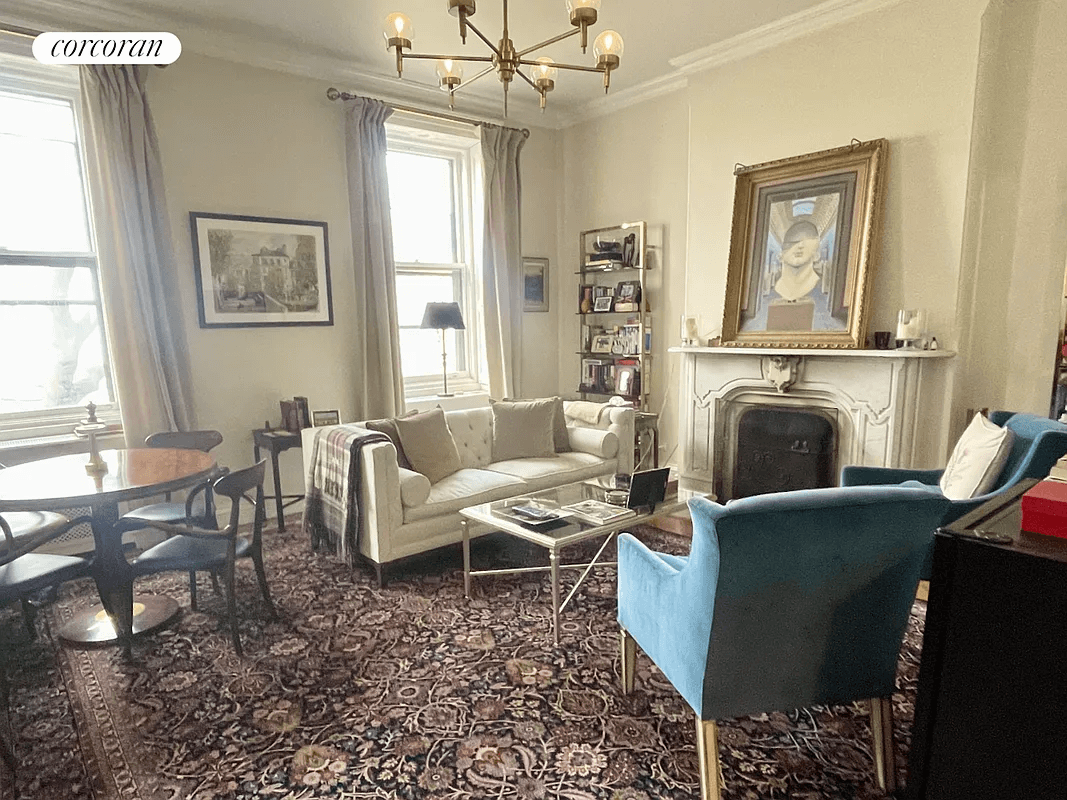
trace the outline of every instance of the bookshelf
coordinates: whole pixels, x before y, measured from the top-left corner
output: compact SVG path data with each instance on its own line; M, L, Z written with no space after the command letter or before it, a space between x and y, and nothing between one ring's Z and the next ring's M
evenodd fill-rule
M646 276L649 266L646 222L638 221L581 231L579 235L578 288L576 312L580 321L577 353L581 359L577 392L582 399L599 400L615 395L625 398L639 411L646 411L651 389L651 356L652 312L646 285Z

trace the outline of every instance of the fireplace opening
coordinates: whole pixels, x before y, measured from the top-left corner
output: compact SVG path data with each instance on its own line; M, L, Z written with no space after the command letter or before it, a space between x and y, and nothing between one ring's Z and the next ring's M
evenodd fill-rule
M733 499L771 492L835 486L836 434L834 421L819 413L798 409L771 406L747 409L738 420L736 443L736 456L730 494Z

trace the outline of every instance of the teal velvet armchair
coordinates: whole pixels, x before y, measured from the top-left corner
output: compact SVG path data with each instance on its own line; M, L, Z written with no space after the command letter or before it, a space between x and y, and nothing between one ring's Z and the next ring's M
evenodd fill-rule
M623 692L633 691L636 644L651 658L695 712L703 799L719 798L716 719L823 704L870 700L876 771L881 785L890 792L894 785L891 696L894 690L897 661L927 544L927 534L940 520L948 501L924 489L877 487L818 489L760 495L722 505L700 498L689 501L695 530L688 558L653 552L628 533L618 539L618 618L621 630Z
M1014 436L1011 453L993 489L989 492L972 498L950 501L941 520L928 531L928 544L922 572L922 579L929 579L932 563L932 556L935 528L953 522L991 498L1028 478L1044 478L1059 458L1067 454L1067 425L1046 417L1030 414L1005 411L994 411L989 414L990 421L1013 432ZM846 466L841 470L841 486L908 485L927 486L929 491L940 492L939 483L944 469L925 470L858 466Z

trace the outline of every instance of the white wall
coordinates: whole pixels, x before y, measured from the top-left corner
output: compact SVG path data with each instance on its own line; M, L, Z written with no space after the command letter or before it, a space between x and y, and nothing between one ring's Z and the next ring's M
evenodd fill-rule
M160 141L165 182L182 294L174 300L182 306L193 371L193 394L199 425L222 430L226 441L216 452L220 462L237 468L252 462L251 430L268 420L274 425L280 424L279 399L305 394L313 409L340 409L342 421L351 419L355 387L361 376L353 373L348 344L355 332L351 314L354 286L341 106L325 98L326 83L186 53L178 62L152 75L150 101ZM335 324L327 327L199 329L188 216L192 210L327 221ZM534 129L522 157L527 202L523 221L528 255L550 254L555 246L558 181L554 160L556 133ZM546 320L528 325L535 332L538 351L555 359L556 338L552 315L539 315ZM299 449L282 454L284 488L290 492L303 490ZM535 367L528 383L535 390L546 388L549 382Z
M701 315L703 335L716 334L721 326L731 228L735 163L754 164L845 145L853 139L888 138L890 145L880 251L873 256L870 330L893 329L898 308L927 307L930 327L943 346L954 347L958 332L956 303L975 79L984 0L907 1L692 77L687 89L566 132L567 218L590 218L590 203L598 222L634 217L686 226L687 263L680 265L680 247L673 248L672 274L684 273L683 307L669 304L658 339L660 345L678 344L680 312ZM935 425L921 437L928 444L918 463L941 462L948 432ZM644 162L636 167L640 179L629 181L631 162ZM687 142L681 141L677 126L686 124L688 110ZM675 206L688 184L688 206ZM605 186L583 186L597 177L608 179ZM944 410L947 415L950 388L944 386ZM665 198L661 181L669 181L670 199ZM679 290L672 284L669 296L679 298ZM676 432L660 428L672 441ZM588 197L600 188L599 200Z

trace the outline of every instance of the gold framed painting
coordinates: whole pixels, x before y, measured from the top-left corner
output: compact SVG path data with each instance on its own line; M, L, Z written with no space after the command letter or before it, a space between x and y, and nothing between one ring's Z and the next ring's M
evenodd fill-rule
M871 262L877 242L888 144L885 138L737 169L722 339L723 346L737 346L857 349L865 346Z

